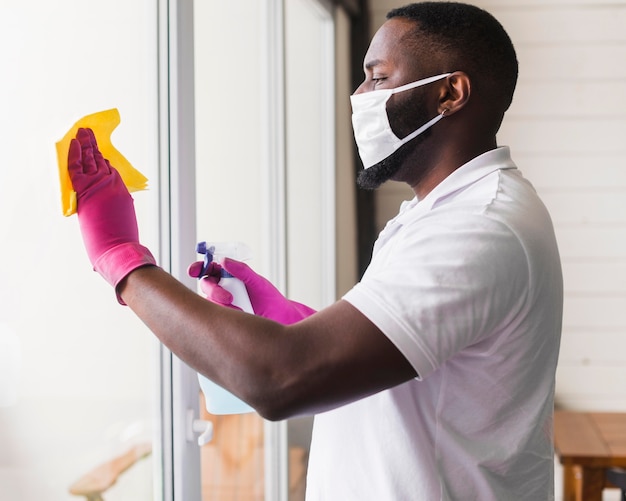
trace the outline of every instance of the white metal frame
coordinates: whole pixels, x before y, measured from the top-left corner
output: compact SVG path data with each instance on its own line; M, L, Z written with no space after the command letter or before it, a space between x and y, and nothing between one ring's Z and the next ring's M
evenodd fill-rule
M186 273L186 266L195 259L195 248L183 244L195 240L195 174L193 6L193 0L159 0L158 8L159 26L159 120L160 226L161 230L160 247L161 265L175 277L192 288L196 286ZM198 384L196 374L163 346L161 352L161 418L161 454L163 474L156 492L162 492L163 501L199 501L201 497L200 466L200 451L196 442L190 439L189 428L192 424L189 419L189 410L198 415Z
M262 33L264 37L264 73L261 101L265 106L263 113L266 122L262 128L266 134L262 141L264 148L262 161L266 182L265 190L268 195L266 222L269 230L263 254L269 261L267 265L270 279L283 292L286 288L286 228L285 179L286 175L285 144L285 109L284 64L285 55L284 38L284 0L264 0ZM288 501L288 461L287 426L286 422L273 423L266 421L264 428L265 500Z

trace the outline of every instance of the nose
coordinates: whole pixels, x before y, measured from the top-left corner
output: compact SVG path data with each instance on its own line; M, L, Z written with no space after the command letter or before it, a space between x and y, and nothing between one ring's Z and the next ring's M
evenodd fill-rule
M365 83L365 81L363 81L357 88L353 93L352 95L355 95L360 94L366 92L365 87L364 89Z

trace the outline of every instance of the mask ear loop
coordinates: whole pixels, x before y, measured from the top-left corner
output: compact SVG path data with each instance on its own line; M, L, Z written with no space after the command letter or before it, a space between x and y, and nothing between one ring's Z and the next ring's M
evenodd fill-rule
M450 110L446 108L445 107L441 113L441 118L445 118L445 114Z

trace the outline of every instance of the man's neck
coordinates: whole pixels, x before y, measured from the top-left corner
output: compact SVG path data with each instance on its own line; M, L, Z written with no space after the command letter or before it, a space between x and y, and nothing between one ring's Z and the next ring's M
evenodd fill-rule
M431 156L431 167L425 170L423 175L413 183L408 183L412 188L418 199L422 199L447 177L459 168L478 156L497 147L495 139L479 144L471 145L471 147L449 148L442 149L439 154Z

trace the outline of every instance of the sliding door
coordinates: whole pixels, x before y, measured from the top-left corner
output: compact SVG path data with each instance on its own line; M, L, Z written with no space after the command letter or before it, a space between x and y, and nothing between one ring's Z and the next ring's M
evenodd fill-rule
M252 250L251 265L289 295L318 309L332 300L334 268L333 181L332 11L314 0L168 1L130 3L119 0L91 3L88 9L79 0L37 1L0 7L0 58L6 73L0 84L5 158L0 173L0 448L0 499L79 499L94 494L94 479L106 500L226 500L232 493L270 500L303 499L310 419L278 424L264 422L254 413L230 418L212 416L204 410L195 373L164 349L129 309L118 305L111 288L91 269L82 245L76 216L62 217L55 144L80 117L116 107L122 119L112 136L112 144L149 179L149 190L134 194L142 242L154 252L161 265L192 288L197 285L185 278L185 266L195 258L195 241L244 241ZM207 439L208 421L213 423L213 439L199 447L198 438Z

